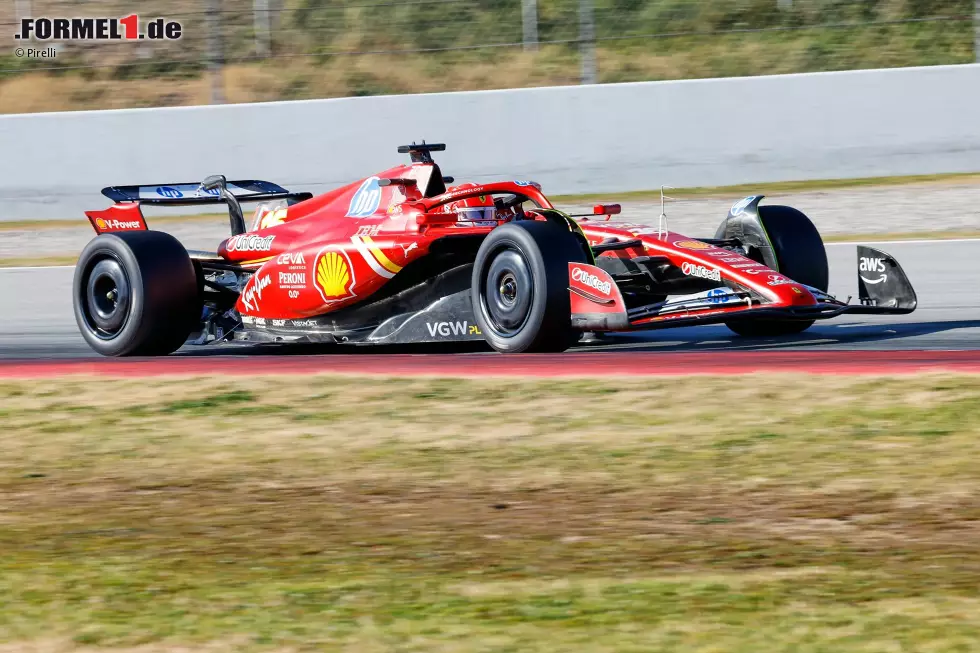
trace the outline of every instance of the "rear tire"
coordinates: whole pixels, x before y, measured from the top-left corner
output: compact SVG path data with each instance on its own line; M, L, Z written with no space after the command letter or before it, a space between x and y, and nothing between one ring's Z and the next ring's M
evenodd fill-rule
M183 246L172 235L155 231L140 231L98 235L84 248L77 263L73 285L73 301L75 317L83 338L97 352L107 356L166 355L180 348L197 325L201 315L202 304L195 267Z
M579 334L571 328L571 312L568 285L568 262L585 263L587 259L584 251L572 233L553 223L529 220L505 224L491 231L482 244L475 259L471 287L471 300L476 321L490 346L498 352L562 352L574 343Z
M806 215L791 206L758 206L760 220L768 238L778 265L778 271L793 280L826 292L829 284L829 268L825 248L817 229ZM753 320L748 319L726 321L726 326L740 336L753 337L768 337L792 335L803 332L813 324L814 320Z

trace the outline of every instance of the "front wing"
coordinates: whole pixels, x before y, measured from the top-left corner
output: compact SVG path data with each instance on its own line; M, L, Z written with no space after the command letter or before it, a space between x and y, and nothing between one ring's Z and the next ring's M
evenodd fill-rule
M821 290L802 284L797 284L814 298L812 305L783 305L767 303L752 290L726 287L686 296L676 297L658 303L627 309L623 298L611 277L600 268L581 264L570 264L569 268L573 326L581 330L602 331L635 331L721 323L738 320L792 320L807 321L829 319L844 314L907 314L915 310L917 303L915 292L898 262L891 255L873 248L861 246L857 247L859 303L843 302ZM875 270L867 270L873 262Z

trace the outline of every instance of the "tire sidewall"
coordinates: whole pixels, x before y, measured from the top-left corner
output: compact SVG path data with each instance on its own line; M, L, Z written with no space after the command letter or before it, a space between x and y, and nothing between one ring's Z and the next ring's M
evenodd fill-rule
M826 292L829 284L829 267L825 246L815 226L807 216L793 207L777 205L759 207L760 222L766 232L779 266L779 271L795 281L814 287Z
M475 319L490 346L499 352L512 353L527 351L562 351L571 344L572 338L567 266L568 262L585 262L584 254L572 234L551 223L539 221L523 221L502 225L493 230L480 247L474 262L471 286L471 301ZM490 267L497 255L506 250L517 251L524 260L531 275L532 302L527 317L517 334L510 336L499 334L491 323L483 293Z
M826 292L829 284L829 267L824 244L815 225L804 213L792 207L780 205L758 206L758 224L764 232L776 261L779 272L793 280ZM775 337L799 334L813 325L813 320L747 319L726 321L726 325L736 334L747 337Z
M547 293L545 278L547 274L537 246L523 229L507 230L506 236L494 239L493 247L481 248L474 266L473 296L475 317L482 332L493 348L499 351L521 351L527 348L534 336L541 328L544 318L545 307L540 298ZM509 337L499 334L492 325L489 317L485 298L482 290L489 282L485 277L495 258L508 249L515 250L527 266L531 279L531 304L526 318L518 334Z
M186 250L173 236L156 230L99 235L84 248L77 263L73 283L73 307L76 320L83 338L96 352L107 356L152 355L168 354L180 347L193 328L195 319L200 315L200 296L197 272ZM124 325L114 337L105 340L92 332L85 317L86 286L89 275L96 263L106 258L116 259L130 283L130 304Z
M149 326L144 318L146 297L142 273L135 255L122 239L112 234L103 234L92 240L83 250L76 265L73 283L73 302L75 319L83 338L98 353L110 356L123 356L135 349ZM92 333L84 314L84 295L89 274L96 263L105 258L113 258L119 262L130 285L130 305L123 327L113 339L102 339Z

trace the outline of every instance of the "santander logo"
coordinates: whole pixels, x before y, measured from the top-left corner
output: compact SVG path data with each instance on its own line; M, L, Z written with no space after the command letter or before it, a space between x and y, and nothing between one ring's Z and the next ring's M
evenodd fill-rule
M583 284L598 291L607 296L611 293L611 283L607 281L603 281L597 276L580 267L573 267L571 274L572 280Z

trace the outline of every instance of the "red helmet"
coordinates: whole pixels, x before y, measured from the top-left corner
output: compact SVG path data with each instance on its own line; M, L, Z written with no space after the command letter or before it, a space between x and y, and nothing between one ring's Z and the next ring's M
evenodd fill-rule
M494 206L493 198L489 195L479 195L451 202L446 204L444 211L457 214L457 223L471 226L480 226L496 224L496 210ZM455 192L478 187L476 183L466 182L451 189Z

